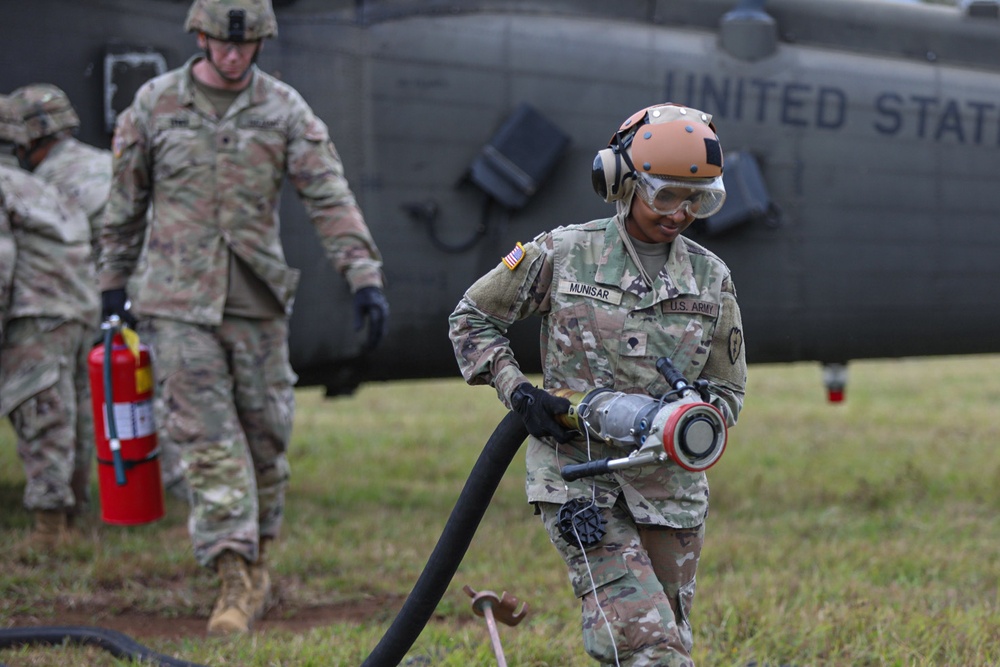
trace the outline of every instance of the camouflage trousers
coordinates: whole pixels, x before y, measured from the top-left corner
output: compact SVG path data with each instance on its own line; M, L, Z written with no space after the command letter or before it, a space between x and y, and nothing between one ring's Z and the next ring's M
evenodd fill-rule
M7 323L0 361L0 408L8 414L18 439L17 450L25 468L26 481L23 502L28 511L49 510L71 510L75 515L86 511L90 497L90 478L94 455L93 422L87 360L95 332L81 323L54 318L18 318Z
M695 576L704 539L704 525L689 529L637 525L620 497L613 507L600 510L607 521L607 532L601 543L585 552L562 537L557 524L558 504L538 503L549 538L567 564L574 592L581 601L584 648L589 655L602 664L635 667L694 667L691 659L692 635L689 618L695 591Z
M184 473L180 450L177 443L173 442L165 428L158 428L157 435L157 445L162 484L165 491L174 497L183 498L189 502L189 491ZM169 413L167 406L159 390L154 392L153 404L155 424L160 425L166 424ZM140 335L144 341L149 336L143 333L145 323L139 323Z
M290 470L285 451L290 438L294 412L293 388L296 378L289 363L286 319L262 320L226 316L218 327L204 326L160 318L147 318L139 332L150 349L158 396L165 413L157 427L165 440L176 445L190 493L189 530L196 560L208 568L223 550L232 550L253 563L257 558L260 537L277 537L281 525Z

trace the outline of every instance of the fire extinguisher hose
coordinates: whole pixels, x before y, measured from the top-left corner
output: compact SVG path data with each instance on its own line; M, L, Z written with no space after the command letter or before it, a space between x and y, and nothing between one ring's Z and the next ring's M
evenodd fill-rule
M444 594L464 556L499 483L528 433L520 416L510 411L498 425L489 439L472 470L436 545L418 580L392 624L375 648L361 667L394 667L398 665L421 632Z
M112 375L113 337L115 326L105 322L104 331L104 354L103 365L104 393L106 409L106 415L105 420L107 425L109 444L112 453L116 484L121 486L126 484L125 466L122 458L120 441L118 435L114 409Z
M109 629L85 626L51 626L45 627L0 629L0 649L32 645L60 646L66 643L97 647L110 653L117 658L166 667L205 667L205 666L157 653L135 641L125 634Z

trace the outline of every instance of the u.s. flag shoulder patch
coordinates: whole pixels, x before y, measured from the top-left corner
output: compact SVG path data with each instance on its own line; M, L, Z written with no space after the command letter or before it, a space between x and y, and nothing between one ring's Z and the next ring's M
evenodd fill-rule
M525 250L520 242L518 242L515 247L515 248L502 258L502 262L507 266L507 268L513 271L525 257Z

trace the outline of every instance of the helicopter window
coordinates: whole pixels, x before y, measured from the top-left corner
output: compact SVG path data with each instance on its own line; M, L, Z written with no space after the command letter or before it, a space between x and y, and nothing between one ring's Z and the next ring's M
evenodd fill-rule
M149 49L128 47L121 45L112 45L107 48L104 59L104 113L105 129L109 134L113 133L117 117L131 102L137 89L149 79L167 71L167 63L164 55Z

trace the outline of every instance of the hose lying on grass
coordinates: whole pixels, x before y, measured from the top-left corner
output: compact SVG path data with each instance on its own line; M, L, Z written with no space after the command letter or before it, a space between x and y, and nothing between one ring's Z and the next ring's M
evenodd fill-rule
M390 627L361 667L394 667L399 664L427 623L447 589L465 554L503 476L528 433L522 420L516 413L509 412L492 433L471 472L436 545L417 582ZM206 667L156 653L117 631L87 626L65 626L0 629L0 649L29 645L60 645L66 643L100 647L119 658L168 667Z
M118 658L167 667L207 667L198 664L160 654L138 643L123 633L108 629L85 626L51 626L47 627L29 627L0 629L0 649L12 648L29 645L49 645L76 644L101 648Z
M388 630L361 667L394 667L398 665L421 632L443 596L466 552L499 483L528 433L520 416L510 411L494 430L472 470L437 543L416 584Z

